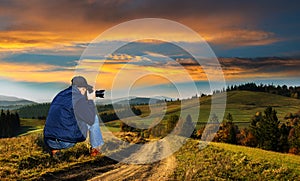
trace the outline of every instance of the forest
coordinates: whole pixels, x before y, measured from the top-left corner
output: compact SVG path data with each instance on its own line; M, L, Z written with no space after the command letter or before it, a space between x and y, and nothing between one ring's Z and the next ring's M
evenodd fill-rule
M49 109L50 107L50 103L43 103L41 104L36 104L28 105L18 109L19 116L22 118L26 118L35 119L45 120L48 114Z
M244 90L258 92L263 92L280 95L282 96L295 98L299 99L300 97L300 86L293 86L281 85L283 86L278 85L276 86L272 84L268 85L264 84L260 84L258 85L255 83L246 83L244 84L228 86L226 89L226 92L240 90ZM214 93L223 92L225 91L225 89L221 91L214 91Z
M20 127L20 121L18 113L11 113L8 109L7 111L1 110L0 121L0 138L6 138L15 136L17 132L19 127Z

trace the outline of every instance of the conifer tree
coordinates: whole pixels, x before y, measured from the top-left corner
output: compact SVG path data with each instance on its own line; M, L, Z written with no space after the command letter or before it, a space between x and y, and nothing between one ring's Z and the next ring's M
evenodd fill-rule
M262 117L259 115L252 119L251 124L251 131L256 138L258 142L258 147L268 150L278 151L278 142L280 137L279 124L280 122L277 117L277 112L271 107L267 107Z

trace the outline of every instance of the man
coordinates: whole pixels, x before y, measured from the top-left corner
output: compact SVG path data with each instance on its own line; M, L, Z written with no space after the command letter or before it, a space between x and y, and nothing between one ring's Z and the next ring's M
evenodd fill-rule
M71 86L57 94L53 100L51 104L44 128L44 140L46 145L50 148L51 152L50 154L55 157L61 153L60 150L72 147L78 142L86 141L87 133L89 130L89 135L91 147L91 156L97 156L100 152L100 147L104 144L101 133L99 124L99 120L96 114L96 110L94 102L95 98L95 92L93 91L93 87L89 85L84 77L80 76L75 76L72 80ZM91 90L93 92L88 94L87 90Z

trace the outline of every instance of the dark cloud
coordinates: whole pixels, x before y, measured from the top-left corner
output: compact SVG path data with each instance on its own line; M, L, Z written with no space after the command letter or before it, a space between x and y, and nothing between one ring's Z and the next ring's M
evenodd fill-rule
M229 70L239 69L239 73L243 72L246 73L273 73L275 74L281 72L286 72L287 76L289 74L293 74L297 73L300 68L300 59L285 58L277 57L262 57L260 58L219 58L220 63L222 67L224 70L228 70L229 73L231 71Z
M100 26L105 26L105 22L110 24L114 24L137 18L153 17L173 19L190 25L197 30L202 27L193 27L193 23L184 20L190 19L207 22L206 19L212 20L214 22L222 23L225 25L229 25L227 21L232 21L238 16L243 20L247 19L247 24L243 24L242 26L251 26L251 23L257 23L258 17L261 19L267 16L273 16L279 13L283 13L298 10L299 4L297 1L284 2L279 0L270 2L268 1L259 1L261 2L231 0L223 1L201 1L187 0L183 1L173 0L163 0L165 1L153 0L146 1L144 0L93 0L62 0L58 1L40 0L14 0L10 1L0 1L2 13L0 15L5 16L9 15L15 19L11 24L11 29L26 28L32 27L33 28L48 28L52 23L59 25L59 22L64 22L66 29L70 25L80 26L80 23L89 24L87 23L95 24L100 23ZM199 23L194 23L194 25L199 25ZM62 28L57 26L57 29ZM233 23L231 26L235 26Z
M173 0L166 0L162 1L156 0L62 0L58 1L44 0L5 0L0 2L0 32L14 31L51 32L57 34L57 42L62 41L67 44L73 43L77 41L87 42L109 28L122 22L138 18L164 18L176 21L188 26L197 32L209 42L217 45L221 45L221 48L233 49L235 47L247 46L251 47L255 46L259 47L277 43L277 42L295 40L299 35L298 31L299 27L298 19L299 15L299 1L294 0L288 1L276 0L271 2L266 0L260 1L233 0L219 1L215 0L209 1L203 1L187 0L183 1ZM7 36L7 41L11 42L14 41L24 44L37 44L41 41L52 43L50 38L45 40L15 37L4 33L3 36Z

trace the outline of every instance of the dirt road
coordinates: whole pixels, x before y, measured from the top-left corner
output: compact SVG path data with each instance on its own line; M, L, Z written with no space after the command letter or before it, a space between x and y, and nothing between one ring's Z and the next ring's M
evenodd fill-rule
M160 156L168 151L168 146L163 146L159 144L154 144L152 145L147 145L143 146L136 152L128 156L127 159L134 159L130 161L134 161L140 163L144 162L149 164L127 164L123 162L119 162L112 159L107 156L101 156L93 160L86 162L82 162L72 166L67 167L66 169L53 172L49 172L42 174L38 180L90 180L94 181L101 180L113 181L118 180L154 180L158 181L164 180L168 180L169 176L173 173L173 171L176 167L176 161L175 156L171 155L161 160L154 162L154 163L149 160L157 160Z
M125 161L114 165L114 168L91 179L91 181L102 180L161 180L168 180L168 178L176 167L176 161L175 156L171 155L161 160L158 159L169 153L170 148L168 144L163 144L156 142L152 144L144 144L141 148L124 160ZM153 163L151 162L154 160L160 160ZM128 163L140 163L138 164L125 164Z

